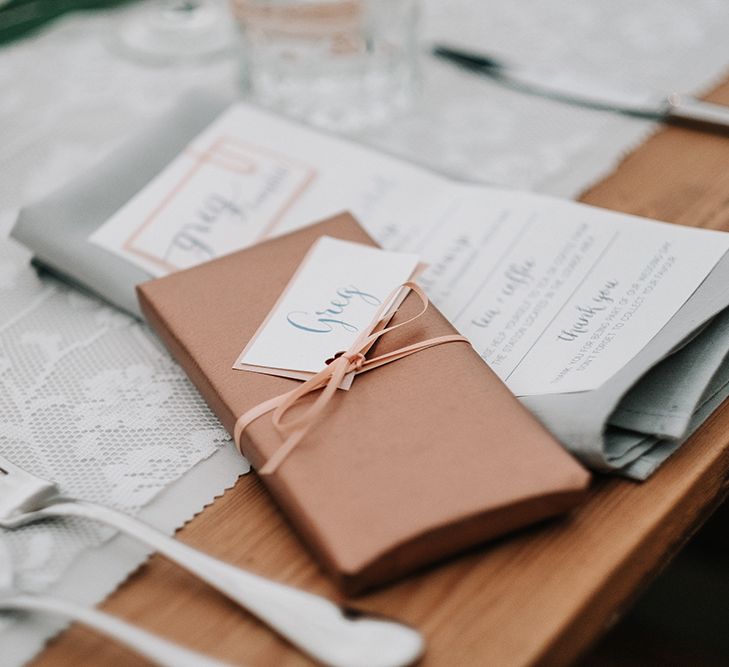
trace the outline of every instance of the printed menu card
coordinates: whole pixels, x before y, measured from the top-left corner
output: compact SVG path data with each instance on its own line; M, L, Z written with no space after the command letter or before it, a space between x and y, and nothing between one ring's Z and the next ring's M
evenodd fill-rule
M432 299L460 332L470 337L483 358L518 396L595 390L634 357L676 313L729 249L729 235L654 222L545 197L459 184L414 167L297 126L238 103L229 109L148 185L95 232L90 240L159 276L194 265L341 210L350 210L385 248L418 253L431 268L420 278Z
M22 213L14 234L30 245L43 246L38 259L72 280L132 309L131 293L140 276L162 276L194 266L341 211L351 211L382 247L419 256L428 268L417 278L431 299L507 386L573 451L593 467L644 479L695 429L698 408L721 399L719 394L703 395L729 351L729 325L709 339L695 334L729 305L729 295L720 284L728 263L729 234L662 223L539 195L458 182L400 160L305 127L239 102L209 121L199 134L174 139L180 146L142 187L129 186L126 202L84 223L89 232L74 246L80 269L49 245L39 222L58 218L63 193ZM672 377L679 364L678 348L697 350L708 344L720 352L689 365L692 387L680 404L680 426L665 434L652 415L666 410L665 382L649 382L650 372ZM141 167L127 154L103 170L104 178L123 185ZM159 136L170 146L174 117L138 142L137 153L149 152ZM116 282L126 281L121 291L104 269L104 259L116 267ZM630 392L632 420L619 403ZM179 113L192 114L194 104Z

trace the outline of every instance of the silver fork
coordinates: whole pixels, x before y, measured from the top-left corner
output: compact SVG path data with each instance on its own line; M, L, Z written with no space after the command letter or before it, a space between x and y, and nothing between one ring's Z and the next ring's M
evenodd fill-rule
M0 540L0 611L24 611L49 613L66 617L82 623L127 646L162 667L226 667L226 664L177 645L94 608L89 608L56 597L21 592L14 588L12 561L8 552Z
M417 630L400 622L341 607L324 598L250 573L207 555L166 535L145 523L103 506L62 496L54 483L34 476L0 456L0 527L10 529L51 517L85 517L111 526L141 541L200 578L260 619L293 644L315 659L332 667L400 667L414 663L422 654L424 647L423 638Z

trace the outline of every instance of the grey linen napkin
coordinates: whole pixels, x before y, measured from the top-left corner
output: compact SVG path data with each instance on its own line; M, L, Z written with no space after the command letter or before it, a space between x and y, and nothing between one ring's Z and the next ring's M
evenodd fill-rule
M645 479L682 444L729 394L729 365L725 363L729 349L729 289L729 258L725 255L703 283L668 323L640 353L602 386L590 392L524 397L522 401L568 448L593 469L619 473L635 479Z
M632 360L600 388L588 392L522 397L522 401L568 449L592 469L621 474L634 479L645 479L689 437L729 393L729 313L723 311L729 304L729 257L725 255L695 293L653 340ZM61 278L141 318L134 286L150 278L150 274L87 240L92 233L160 171L233 100L198 92L183 99L169 116L159 119L107 160L42 201L22 209L11 235L33 251L35 263Z
M198 134L233 101L229 98L196 91L182 98L170 115L153 122L111 156L40 202L22 209L10 235L34 252L34 263L85 291L90 292L141 319L134 286L151 278L147 272L87 240L94 231L172 161L194 136Z

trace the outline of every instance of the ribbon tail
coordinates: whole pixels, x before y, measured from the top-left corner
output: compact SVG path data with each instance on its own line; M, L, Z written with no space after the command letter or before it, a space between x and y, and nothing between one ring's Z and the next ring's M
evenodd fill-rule
M288 392L263 402L252 408L238 418L235 424L233 434L233 439L240 453L244 456L246 455L242 450L241 445L242 435L245 430L250 424L261 416L277 408L292 392Z
M300 442L308 429L304 428L297 431L288 436L284 443L278 447L274 453L258 471L259 476L265 476L273 474Z
M281 406L293 392L289 392L268 400L247 411L237 420L234 429L234 441L240 453L245 456L241 446L242 434L251 423L263 415ZM304 428L291 433L261 468L258 472L259 475L270 475L278 468L292 450L296 447L307 432L308 428Z

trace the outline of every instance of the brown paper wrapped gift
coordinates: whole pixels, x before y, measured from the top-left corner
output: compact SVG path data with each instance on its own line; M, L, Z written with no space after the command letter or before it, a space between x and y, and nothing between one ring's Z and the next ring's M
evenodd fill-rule
M468 344L459 343L436 346L359 376L349 391L338 391L321 420L275 472L263 480L295 528L344 590L351 593L376 585L492 537L570 509L583 497L590 477L520 404ZM230 433L238 417L259 403L291 389L296 380L230 368L267 315L314 241L323 234L373 245L372 241L351 216L345 214L185 271L146 283L137 288L144 313ZM454 333L454 329L433 305L416 322L384 336L371 351L376 355L424 339ZM259 469L283 441L268 414L249 425L240 444L255 469ZM392 322L412 316L421 305L408 295Z

